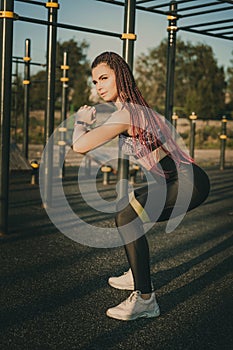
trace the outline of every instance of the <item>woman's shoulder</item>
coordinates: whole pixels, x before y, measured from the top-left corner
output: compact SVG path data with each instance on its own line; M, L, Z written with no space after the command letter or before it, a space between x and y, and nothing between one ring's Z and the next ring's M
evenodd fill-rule
M125 108L118 110L112 113L107 122L110 123L121 123L130 125L130 115L129 111Z

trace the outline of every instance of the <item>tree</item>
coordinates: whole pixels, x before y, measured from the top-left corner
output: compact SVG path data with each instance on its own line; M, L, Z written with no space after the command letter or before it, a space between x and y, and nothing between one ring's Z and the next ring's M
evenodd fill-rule
M14 141L17 142L18 138L18 131L21 127L22 129L23 121L23 117L22 119L24 106L23 107L24 95L23 80L21 76L22 75L17 75L16 77L15 75L13 82L12 81L12 86L11 117L11 135Z
M84 41L79 43L72 39L63 43L57 42L57 64L56 73L55 96L55 104L56 108L60 109L61 94L62 88L60 80L62 75L62 71L60 67L63 63L63 52L67 50L69 64L70 68L68 72L69 79L69 83L68 83L70 95L71 99L70 103L72 103L75 109L81 105L89 102L90 88L88 81L90 74L90 70L89 63L86 56L86 49L88 48L88 44ZM31 77L32 85L31 84L30 94L31 108L32 110L45 108L46 98L46 70L41 70Z
M32 110L36 110L45 109L46 93L46 72L45 70L41 70L31 77L30 97L30 109Z
M223 67L218 67L217 62L214 56L212 48L208 45L200 44L194 45L189 42L185 43L181 40L177 40L176 53L175 79L174 98L174 108L179 115L183 116L187 116L194 110L199 118L215 118L223 114L225 107L225 79ZM164 114L166 78L166 63L167 43L165 39L157 48L149 50L148 55L143 54L139 56L136 62L136 74L137 82L144 95L152 107L157 109L160 112Z
M89 103L90 90L90 86L89 79L91 73L90 70L90 64L87 58L86 51L89 46L85 41L78 43L72 39L62 43L58 43L57 47L58 63L61 66L63 62L63 53L65 50L68 54L68 60L70 69L68 70L69 81L70 97L72 98L71 102L76 110L81 105ZM58 70L57 73L58 79L61 75L61 70ZM57 86L57 91L59 88Z
M142 54L137 58L135 66L135 75L137 84L140 90L142 91L145 98L151 107L162 113L164 110L165 99L166 79L166 44L164 40L157 48L147 50L150 52L147 54Z
M230 62L232 66L228 67L227 72L227 95L226 93L227 99L227 115L233 118L233 57L230 61ZM232 50L232 54L233 56L233 52Z

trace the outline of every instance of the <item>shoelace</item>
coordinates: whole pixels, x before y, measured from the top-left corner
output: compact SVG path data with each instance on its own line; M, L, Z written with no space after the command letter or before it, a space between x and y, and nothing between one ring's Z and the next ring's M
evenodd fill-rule
M140 294L140 292L138 291L133 291L128 298L128 301L131 302L135 302L138 298Z

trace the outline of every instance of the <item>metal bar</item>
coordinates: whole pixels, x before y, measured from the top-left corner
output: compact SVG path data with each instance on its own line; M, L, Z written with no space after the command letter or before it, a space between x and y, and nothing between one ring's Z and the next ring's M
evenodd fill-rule
M31 48L31 44L30 39L26 39L25 42L25 59L24 64L25 62L24 73L24 82L23 80L24 88L24 109L23 130L23 153L26 159L28 159L28 150L29 130L29 102L30 82L30 61L31 57L30 56Z
M74 25L70 25L62 23L52 22L47 21L34 18L25 17L23 16L19 16L18 20L31 23L43 25L50 25L59 28L67 29L71 30L87 32L89 33L103 35L108 36L121 38L121 36L122 34L111 32L105 31L82 27Z
M222 5L222 4L214 2L210 2L206 4L201 4L193 6L186 7L180 8L179 7L179 12L184 11L197 9L207 7L213 6L217 6Z
M34 62L30 62L30 65L41 66L42 67L46 67L46 64L42 64ZM25 62L24 61L20 61L16 58L15 60L14 58L14 56L12 62L14 63L25 64Z
M141 1L136 1L136 6L138 4L151 2L155 0L139 0Z
M168 13L167 11L155 10L157 9L165 7L169 5L169 3L161 4L154 6L146 7L138 5L147 2L151 2L149 1L143 1L143 0L136 3L136 9L153 13L159 13L157 14L167 15ZM185 15L181 15L179 12L176 17L180 18L199 15L206 14L213 12L225 11L233 8L231 7L224 7L226 8L219 9L215 9L207 11L203 11L194 13L190 13ZM111 4L123 6L124 4L121 2L117 1L101 0L97 0L97 1ZM179 1L180 0L176 1L177 5L184 3L191 2L193 2L193 0L183 0ZM210 4L205 4L201 5L196 5L197 7L196 8L200 8L208 6L210 6ZM227 1L222 1L222 5L224 3L228 3L232 4L233 2ZM212 2L213 7L214 5L218 6L219 4L217 3L213 4L215 3ZM183 11L187 10L187 8L185 9L179 9L179 11ZM195 8L194 6L193 7L189 7L189 9Z
M48 7L48 21L49 23L47 33L47 85L46 89L47 93L47 98L45 114L45 145L48 141L53 132L54 128L54 119L55 97L55 84L56 62L56 51L57 31L57 27L51 23L56 23L57 19L57 7ZM43 203L45 208L52 206L52 184L51 186L53 175L53 146L52 142L49 142L47 152L45 152L44 167L45 174L44 175L44 199ZM50 2L58 2L58 0L50 0Z
M148 7L148 9L153 9L165 7L169 7L170 5L170 0L169 2L162 4L154 6ZM179 1L176 1L177 5L179 4L194 1L192 0L183 0ZM179 10L180 12L180 9Z
M69 68L68 63L68 54L65 50L63 53L63 63L61 67L62 71L62 76L61 80L62 84L62 90L61 111L61 120L62 126L59 131L60 131L60 147L59 158L60 162L59 167L59 176L60 178L64 178L65 174L65 156L66 138L65 136L67 132L65 122L67 114L68 91L68 80L69 82L68 73Z
M152 11L145 7L139 6L137 6L136 9L144 11L152 12L155 13L165 15L168 13L164 11L160 11L158 10ZM106 3L110 3L114 5L124 6L124 3L122 2L117 1L111 2L110 2L107 0L97 0L97 1Z
M213 34L207 32L195 30L190 28L191 29L185 28L187 29L179 28L179 30L183 30L189 32L197 34L201 34L217 38L225 39L226 40L231 40L232 42L233 37L227 37L223 35Z
M233 9L232 5L231 7L229 7L214 9L210 10L210 9L206 11L203 11L192 13L182 15L182 18L188 18L186 17L196 16L200 15L213 13L223 11L231 10Z
M125 3L124 25L124 33L128 34L131 33L135 34L135 15L136 11L135 0L126 0ZM124 39L123 44L123 56L126 61L130 67L133 72L134 47L134 40L126 39Z
M2 17L0 20L0 33L1 37L0 44L0 112L0 235L8 234L8 209L9 187L9 169L10 147L10 132L11 110L11 96L12 60L13 25L13 18ZM14 0L1 0L1 6L0 10L13 13L14 9Z
M221 35L228 35L233 34L233 31L225 31L227 32L219 33Z
M173 107L174 101L174 84L175 66L176 44L177 21L176 12L177 14L177 4L175 1L171 1L170 6L170 12L171 16L168 17L169 19L167 30L168 31L168 35L167 58L167 68L166 89L165 112L165 116L168 121L172 122Z
M197 117L195 113L193 111L192 113L189 118L190 118L190 155L194 160L195 144L196 127L196 121Z
M227 136L227 120L225 116L223 116L222 119L222 123L220 139L220 170L224 170L225 166L225 152Z
M129 158L121 152L119 148L118 157L118 176L119 186L118 193L120 199L128 193L128 188L129 166ZM124 17L124 33L135 33L135 24L136 4L135 0L125 0ZM134 45L134 40L124 39L123 44L123 56L125 60L129 65L132 71L133 69Z
M17 143L17 138L18 120L18 91L19 87L18 76L18 60L16 60L15 71L14 75L16 79L15 85L15 89L12 91L13 101L14 121L14 142Z
M187 28L187 29L192 28L192 29L194 28L206 26L206 27L212 25L221 24L230 23L228 22L233 22L233 19L230 19L226 20L221 20L212 22L208 22L196 24L191 25L187 26L181 26L178 28L183 30Z
M233 4L233 1L231 0L216 0L223 3L228 3Z
M220 28L210 28L203 30L208 32L215 31L219 31L224 30L230 28L228 29L232 29L232 25L227 25L229 26L223 26ZM221 34L220 32L219 34Z
M45 6L45 2L34 1L30 0L16 0L14 1L21 2L34 5Z

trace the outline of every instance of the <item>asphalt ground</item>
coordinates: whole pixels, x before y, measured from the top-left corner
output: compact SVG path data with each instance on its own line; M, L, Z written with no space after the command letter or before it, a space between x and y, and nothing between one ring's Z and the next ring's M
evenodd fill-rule
M128 268L123 248L94 248L77 243L60 233L50 220L42 205L38 185L30 185L30 173L26 172L11 173L10 183L9 234L0 238L1 250L1 277L1 293L0 297L1 323L0 348L4 350L43 350L50 349L67 350L71 349L88 350L122 349L189 350L229 350L233 348L233 183L233 167L221 171L216 168L206 169L211 181L211 192L206 202L198 208L187 214L180 225L174 232L165 233L165 223L157 223L147 234L150 246L152 278L161 310L161 316L154 319L141 319L129 322L110 319L105 314L106 309L117 304L128 296L130 292L116 290L107 285L108 276L120 274ZM76 168L69 168L64 181L66 196L73 206L80 210L88 217L88 208L81 202L77 192ZM100 179L98 186L103 196L115 196L115 183L113 178L108 186L103 186ZM114 226L113 217L95 216L89 215L93 224Z

